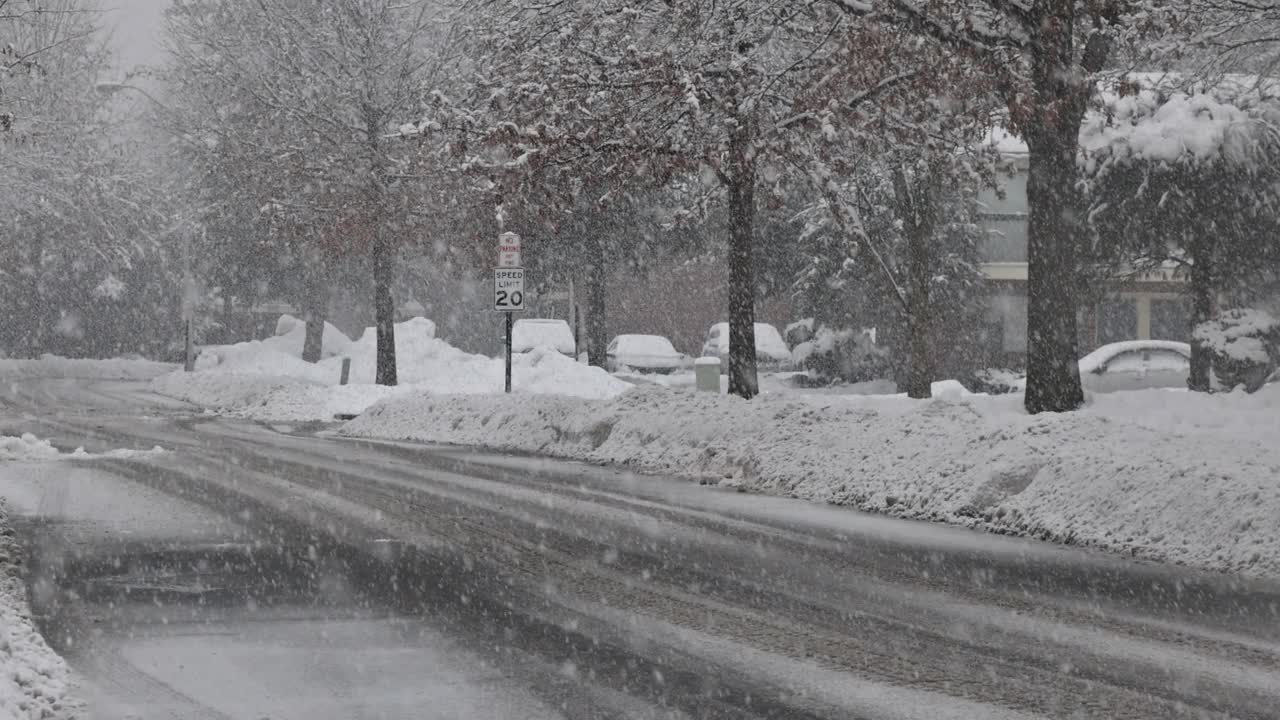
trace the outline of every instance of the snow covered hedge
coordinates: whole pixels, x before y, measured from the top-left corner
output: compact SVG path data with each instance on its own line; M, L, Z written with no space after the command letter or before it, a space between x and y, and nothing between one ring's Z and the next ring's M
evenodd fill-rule
M351 436L465 444L615 464L909 518L938 521L1101 548L1219 570L1280 576L1280 429L1274 421L1280 408L1280 385L1252 395L1206 395L1164 390L1097 396L1090 407L1077 413L1028 416L1021 408L1021 396L953 396L926 402L896 397L759 398L749 403L732 397L674 391L650 385L605 401L546 396L404 396L377 404L340 431Z
M1231 309L1224 312L1216 319L1199 325L1194 332L1195 338L1206 346L1213 356L1214 373L1224 388L1244 387L1249 393L1259 390L1280 364L1280 322L1264 311L1252 309Z

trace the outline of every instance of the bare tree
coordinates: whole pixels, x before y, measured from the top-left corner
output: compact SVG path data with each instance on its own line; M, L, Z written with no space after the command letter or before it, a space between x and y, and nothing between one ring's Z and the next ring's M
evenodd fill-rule
M323 273L325 254L314 251L317 244L335 242L322 230L355 225L371 261L377 348L376 383L396 385L393 282L399 239L406 228L404 198L413 192L413 178L405 170L412 162L412 148L398 141L397 129L404 119L419 115L424 94L439 78L442 29L432 2L402 3L386 0L339 0L322 4L285 0L239 3L228 0L187 0L177 4L173 34L178 44L191 49L191 70L210 73L222 94L239 97L253 109L257 134L240 132L232 123L221 134L257 148L259 160L293 170L285 186L303 194L271 199L287 220L290 212L305 212L316 220L308 230L295 232L309 279L304 280L312 335L322 329L321 303L313 298L322 285L312 276Z
M757 261L752 248L760 207L839 175L841 160L872 132L894 132L900 124L918 126L908 101L926 73L904 65L896 34L835 10L825 1L742 0L681 2L604 0L574 0L550 4L503 0L466 1L456 20L469 50L475 83L470 95L447 102L434 120L448 132L466 167L496 174L519 170L573 194L571 180L588 166L604 170L589 186L666 185L674 178L705 175L726 211L730 341L729 392L749 399L758 393L754 331Z

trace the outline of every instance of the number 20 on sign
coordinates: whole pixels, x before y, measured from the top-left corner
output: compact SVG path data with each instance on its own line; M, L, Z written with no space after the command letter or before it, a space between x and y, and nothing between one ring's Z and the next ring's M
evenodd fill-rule
M499 267L494 269L494 310L502 312L516 312L525 310L524 268Z

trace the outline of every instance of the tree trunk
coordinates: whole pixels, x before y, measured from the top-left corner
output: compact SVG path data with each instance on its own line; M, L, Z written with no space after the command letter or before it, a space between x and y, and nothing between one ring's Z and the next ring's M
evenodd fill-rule
M388 176L387 162L382 152L380 136L385 123L372 101L364 104L365 129L369 163L368 209L373 229L372 260L376 341L376 357L375 384L393 386L398 384L395 339L395 306L391 288L394 276L394 249L387 233L388 207L386 180Z
M1212 259L1206 242L1202 239L1195 239L1190 244L1192 267L1190 273L1190 292L1192 296L1192 331L1190 372L1188 380L1189 390L1200 392L1211 392L1211 387L1212 354L1204 342L1196 338L1195 329L1202 324L1212 319L1214 303L1214 291Z
M606 366L608 341L607 324L607 272L605 252L605 242L600 232L586 232L589 256L587 284L586 345L590 365L603 368Z
M325 310L322 303L308 293L304 311L305 333L302 355L302 360L311 363L317 363L322 359L323 351L323 332L326 321Z
M747 121L740 119L741 128L733 133L730 151L730 168L728 178L729 244L729 286L728 290L729 312L729 393L748 400L758 395L758 382L755 331L753 240L755 165L754 158L748 156L750 132Z
M302 301L303 318L305 322L305 335L301 358L306 362L317 363L323 358L323 333L327 315L328 294L326 284L327 278L326 265L318 255L316 248L307 248L303 250L307 255L302 269L305 274Z
M228 289L222 296L222 313L223 339L224 343L229 344L236 342L240 339L235 325L234 302L231 294Z
M381 224L384 220L380 212L377 218L373 248L374 301L376 337L376 364L375 383L379 385L397 386L397 363L395 347L394 302L391 290L393 271L393 253Z
M1079 375L1077 326L1079 269L1078 239L1081 221L1077 184L1076 158L1080 129L1089 92L1088 78L1074 62L1074 0L1055 0L1046 6L1033 59L1034 96L1030 108L1016 108L1029 147L1028 310L1027 388L1024 400L1028 413L1075 411L1085 403Z
M909 178L905 170L899 168L894 175L895 193L899 216L903 221L908 247L908 272L906 294L906 323L908 332L909 364L906 386L908 397L915 399L930 399L933 376L933 367L931 347L930 296L930 244L934 238L938 208L934 176L928 174Z

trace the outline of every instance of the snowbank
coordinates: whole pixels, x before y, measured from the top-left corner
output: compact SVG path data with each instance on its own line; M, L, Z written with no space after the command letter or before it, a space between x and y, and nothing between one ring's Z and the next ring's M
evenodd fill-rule
M4 503L0 500L0 720L52 720L75 717L80 707L70 696L70 672L64 661L48 647L34 625L26 598L25 587L19 576L20 550L8 522Z
M62 453L47 440L42 440L29 432L19 436L0 435L0 462L11 461L32 462L36 461L55 460L62 458L82 459L105 458L121 459L141 457L168 452L158 446L150 450L118 449L99 454L88 453L81 447L69 453Z
M1158 390L1099 395L1088 408L1072 414L1026 416L1019 396L972 396L949 392L929 402L893 397L760 398L749 403L732 397L682 392L650 385L610 399L403 396L378 404L341 429L352 436L465 444L612 463L905 517L945 522L1125 552L1144 557L1233 572L1280 576L1280 427L1274 422L1280 407L1280 387L1271 386L1256 395L1208 395Z
M357 414L377 401L412 393L461 394L501 393L504 388L504 360L464 352L435 336L436 324L420 317L395 325L399 387L374 386L376 363L376 332L370 327L357 341L346 340L336 329L326 332L326 348L342 350L314 364L301 361L302 334L285 316L278 327L285 334L266 340L206 349L195 373L171 373L152 382L155 391L190 402L217 412L270 421L332 420L335 415ZM607 399L632 386L600 369L589 367L544 347L514 356L513 387L520 394L554 394ZM343 358L351 359L349 386L339 386Z
M147 380L175 370L176 365L145 360L125 359L93 360L83 359L71 359L45 354L39 359L30 360L20 359L0 359L0 378L11 379L36 378L81 378L103 380Z
M46 440L42 440L29 433L25 433L21 436L0 436L0 461L29 460L50 459L58 456L59 451Z

